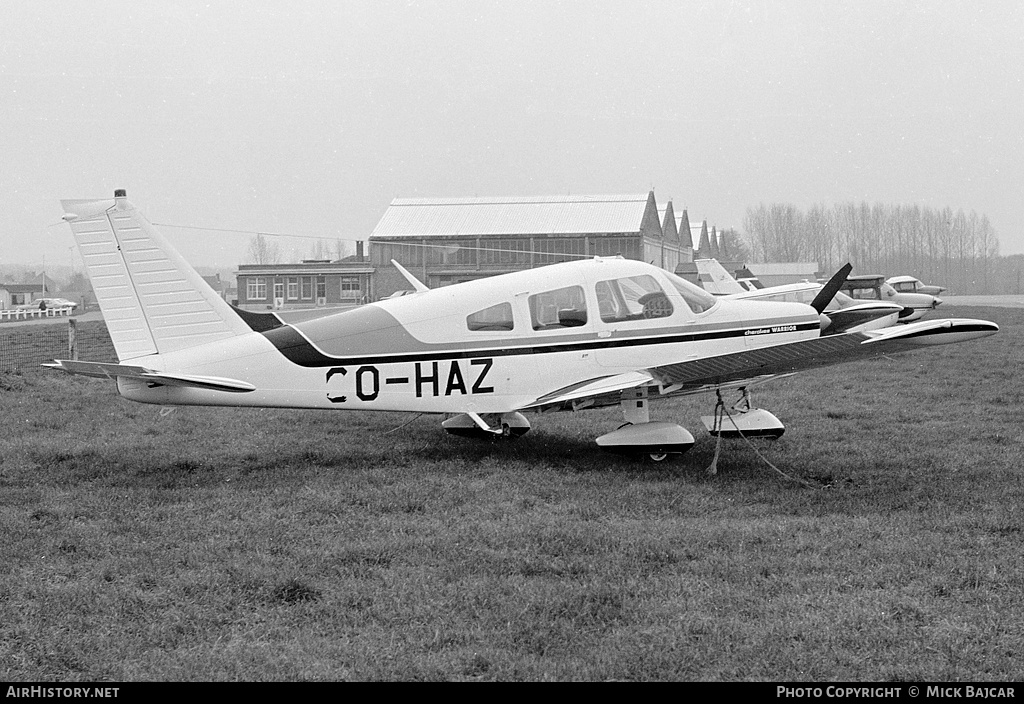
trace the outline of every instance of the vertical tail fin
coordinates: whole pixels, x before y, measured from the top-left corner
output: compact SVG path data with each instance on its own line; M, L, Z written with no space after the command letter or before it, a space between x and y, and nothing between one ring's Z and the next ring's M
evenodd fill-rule
M765 287L759 280L756 275L751 272L747 266L743 266L742 268L736 271L737 281L746 290L754 291L765 288Z
M714 295L725 295L741 293L745 290L716 259L699 259L694 261L698 271L698 279L705 290Z
M113 200L63 200L64 220L69 222L120 361L156 354L164 354L251 332L249 328L127 199L124 191L117 190Z

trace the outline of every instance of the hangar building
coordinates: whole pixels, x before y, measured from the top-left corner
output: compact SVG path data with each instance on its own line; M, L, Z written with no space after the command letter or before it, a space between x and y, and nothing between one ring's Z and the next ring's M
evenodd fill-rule
M659 214L653 191L645 194L413 199L394 199L369 237L370 263L374 271L374 292L377 299L410 286L390 260L397 261L431 288L582 257L618 255L651 262L672 271L680 261L692 261L692 246L675 232L676 220L670 205ZM673 225L667 238L662 227L662 217Z

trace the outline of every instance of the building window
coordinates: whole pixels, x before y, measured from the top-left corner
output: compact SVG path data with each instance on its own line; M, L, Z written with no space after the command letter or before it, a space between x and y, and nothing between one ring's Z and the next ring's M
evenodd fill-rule
M592 240L593 255L598 256L612 256L621 255L625 258L630 259L639 259L641 254L639 238L621 237L595 237Z
M267 296L267 288L266 279L262 277L248 277L246 285L246 296L247 300L265 300Z
M476 256L475 241L452 241L442 245L431 245L427 247L425 253L427 264L433 266L463 266L476 264Z
M346 299L358 298L361 294L361 284L360 277L354 276L342 276L340 279L340 286L341 298Z
M505 264L524 265L529 263L529 239L517 238L519 239L502 239L486 240L481 242L481 264Z
M284 283L279 281L274 283L274 299L284 299Z
M584 238L568 237L556 237L542 238L538 237L534 241L534 248L537 253L536 258L536 264L546 264L558 262L575 260L583 257L585 250L585 242Z
M298 277L289 277L287 281L287 296L289 300L297 300L299 297L299 286Z
M301 298L304 300L311 300L313 296L313 278L309 276L301 277Z
M394 259L404 266L421 266L424 261L423 247L418 244L378 243L371 250L371 255L373 262L376 266L390 266L390 261Z

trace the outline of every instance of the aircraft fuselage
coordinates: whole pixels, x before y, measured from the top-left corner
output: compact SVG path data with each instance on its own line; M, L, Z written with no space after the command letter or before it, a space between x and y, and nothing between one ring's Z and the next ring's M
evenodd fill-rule
M255 385L252 393L230 394L202 389L156 385L125 377L118 380L119 393L135 401L168 405L225 405L393 411L503 413L528 405L551 391L605 376L819 336L819 315L805 304L703 299L673 280L673 275L645 263L614 258L590 260L546 267L429 291L307 321L293 323L184 350L130 361L148 368L238 379ZM621 294L631 285L655 288L665 300L652 312L635 303L637 292ZM617 312L606 299L612 289L621 298Z

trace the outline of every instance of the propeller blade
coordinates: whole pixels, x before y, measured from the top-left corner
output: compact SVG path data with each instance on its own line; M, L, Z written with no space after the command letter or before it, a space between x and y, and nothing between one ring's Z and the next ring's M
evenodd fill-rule
M847 277L853 269L852 264L848 263L838 270L822 288L810 304L819 314L823 313L825 308L841 288Z

